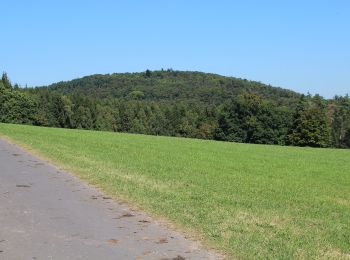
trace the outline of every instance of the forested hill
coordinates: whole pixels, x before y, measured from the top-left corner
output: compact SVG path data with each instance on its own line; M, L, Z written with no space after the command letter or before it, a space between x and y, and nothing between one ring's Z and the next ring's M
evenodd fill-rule
M318 95L302 95L289 90L269 86L258 82L198 72L164 71L148 71L141 73L129 73L105 75L95 75L42 87L24 89L12 84L4 72L0 84L0 122L31 124L41 126L98 130L196 138L251 143L322 147L333 147L350 148L350 98L346 96L327 100Z
M214 74L198 72L166 70L156 71L148 71L140 73L121 73L101 75L99 74L63 82L59 82L48 86L48 89L63 94L72 94L76 93L104 99L109 98L116 98L146 100L152 100L156 101L163 100L179 101L192 100L203 102L209 104L220 104L228 99L236 97L244 91L260 95L264 98L275 102L279 105L286 105L295 104L301 95L292 91L263 84L259 82L251 81L230 77L226 77Z

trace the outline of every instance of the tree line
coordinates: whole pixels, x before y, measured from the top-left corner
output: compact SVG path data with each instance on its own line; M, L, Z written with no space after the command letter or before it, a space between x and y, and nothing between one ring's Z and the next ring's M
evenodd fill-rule
M39 126L110 131L196 138L247 143L324 147L350 148L350 96L338 97L327 100L318 95L303 95L290 91L272 87L256 82L195 72L179 72L171 70L161 71L127 74L95 75L68 82L61 82L50 86L24 89L12 84L5 72L0 82L0 122L9 123L31 124Z

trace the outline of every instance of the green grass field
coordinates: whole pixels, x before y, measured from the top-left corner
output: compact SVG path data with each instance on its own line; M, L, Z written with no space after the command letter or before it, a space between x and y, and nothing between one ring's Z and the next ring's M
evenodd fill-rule
M82 178L100 187L113 196L126 200L157 216L163 216L184 230L193 232L197 238L201 237L206 244L213 246L226 252L229 258L277 258L281 259L296 258L331 258L338 259L350 257L350 150L300 148L230 143L189 139L88 131L47 128L15 125L0 124L0 135L6 136L16 142L31 148L39 154L75 172Z

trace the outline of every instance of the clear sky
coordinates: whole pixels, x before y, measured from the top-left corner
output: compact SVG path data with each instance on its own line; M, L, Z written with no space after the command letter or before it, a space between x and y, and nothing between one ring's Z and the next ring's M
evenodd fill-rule
M350 92L350 0L175 0L171 1L161 0L65 0L47 1L1 0L0 22L1 30L0 70L7 72L12 80L22 85L37 86L97 73L130 72L172 68L176 70L195 70L250 79L303 92L318 93L329 98L336 94L343 95Z

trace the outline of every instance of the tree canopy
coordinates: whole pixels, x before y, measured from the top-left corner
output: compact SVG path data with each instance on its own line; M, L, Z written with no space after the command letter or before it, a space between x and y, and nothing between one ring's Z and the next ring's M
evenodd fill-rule
M304 146L350 148L350 100L348 96L341 97L337 96L333 99L327 100L318 95L313 96L309 95L305 96L292 91L273 87L257 82L206 73L169 70L147 71L143 73L126 73L89 76L65 82L60 82L47 86L23 89L12 85L6 73L4 73L0 82L0 122L30 124L44 126L87 129L197 138L250 143Z

